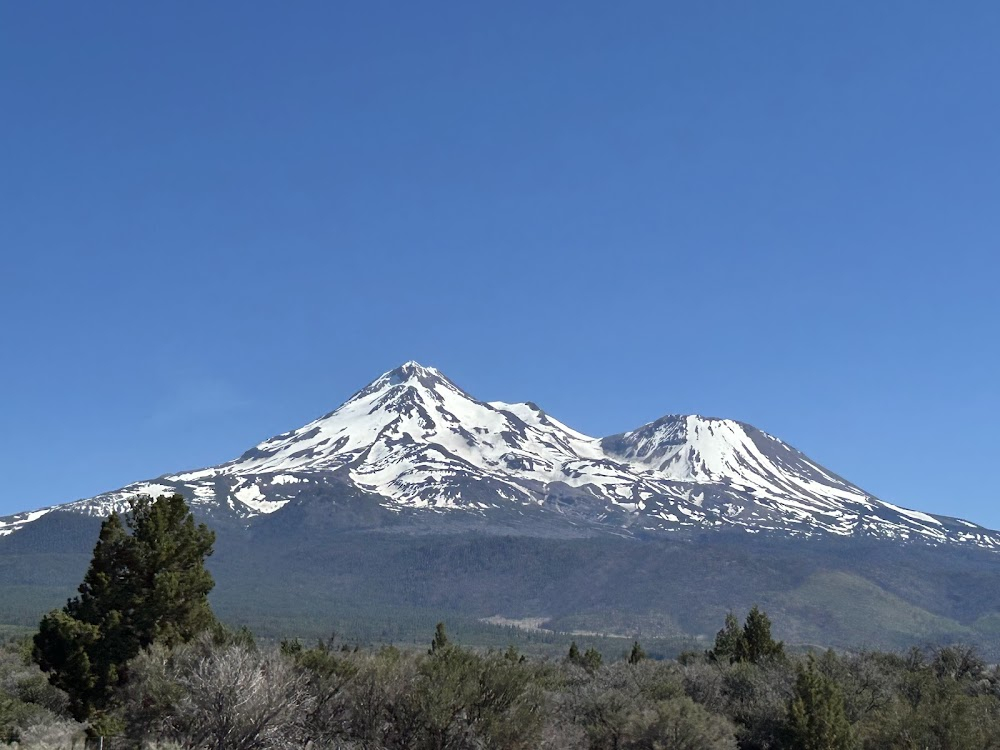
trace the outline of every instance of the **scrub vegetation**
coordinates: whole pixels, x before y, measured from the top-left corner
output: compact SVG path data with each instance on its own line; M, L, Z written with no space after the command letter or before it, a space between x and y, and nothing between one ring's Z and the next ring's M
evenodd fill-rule
M972 749L1000 747L1000 673L968 649L949 647L898 654L878 652L790 655L765 643L767 654L751 661L749 649L731 652L725 627L720 634L722 650L686 654L675 660L643 659L641 646L615 655L568 649L563 659L528 659L515 649L476 651L451 642L442 626L422 650L363 649L331 639L311 646L294 640L275 644L257 643L248 632L214 628L178 645L150 644L124 666L127 677L118 684L94 723L74 719L70 696L52 685L31 659L29 641L9 641L0 651L0 739L18 748L83 748L87 736L105 732L105 748L328 748L446 750L563 748L584 750L745 749L824 750L894 748Z
M217 622L206 602L212 582L203 565L212 548L211 532L195 523L181 498L139 498L128 515L108 518L78 596L43 619L34 637L11 638L0 649L0 742L23 748L133 748L241 750L332 748L367 750L532 750L538 748L594 750L833 750L1000 748L1000 669L986 664L973 648L953 645L896 653L879 651L794 653L773 637L771 619L760 607L723 616L712 646L664 660L636 640L619 643L617 651L567 642L560 657L528 656L512 645L504 649L463 647L440 622L420 648L363 647L331 637L310 645L299 640L259 642L248 629L232 630Z

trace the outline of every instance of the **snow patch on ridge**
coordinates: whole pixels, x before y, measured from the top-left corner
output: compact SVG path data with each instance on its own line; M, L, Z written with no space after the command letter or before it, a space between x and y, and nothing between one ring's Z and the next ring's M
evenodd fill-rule
M0 520L0 536L5 536L40 518L55 508L45 508L40 510L23 513Z

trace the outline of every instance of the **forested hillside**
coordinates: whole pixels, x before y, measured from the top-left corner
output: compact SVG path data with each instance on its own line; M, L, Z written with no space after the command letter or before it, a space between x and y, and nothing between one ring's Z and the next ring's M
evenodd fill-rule
M526 654L512 644L502 648L468 647L456 642L441 621L418 647L371 647L331 636L312 645L297 638L258 640L248 628L230 629L217 620L206 598L215 583L204 565L213 552L214 533L194 519L180 495L133 499L128 514L105 519L77 596L43 617L32 637L10 640L0 651L0 741L26 748L71 748L89 741L107 748L169 748L243 750L331 748L380 750L532 750L538 748L594 750L737 750L842 750L997 747L1000 736L1000 668L988 665L973 647L939 645L905 651L791 649L775 637L771 616L755 604L744 617L725 613L711 642L670 659L639 639L597 642L565 638L557 656ZM547 645L561 637L550 632Z
M802 539L710 532L641 539L595 534L566 538L543 535L547 527L528 517L534 536L519 528L490 531L488 517L475 526L444 518L423 526L375 526L362 509L346 503L332 508L318 500L282 509L247 528L206 519L216 534L215 552L206 562L216 581L209 601L225 623L249 626L263 637L327 637L333 631L366 644L414 644L443 618L466 644L501 647L512 641L529 654L561 652L567 634L585 632L625 639L639 638L663 657L710 645L722 613L760 604L773 616L777 635L790 644L892 650L932 644L973 643L991 661L1000 660L1000 572L995 551L847 539ZM32 629L44 612L65 602L83 578L101 521L68 513L52 513L0 541L0 623ZM513 631L484 621L532 621L542 629Z

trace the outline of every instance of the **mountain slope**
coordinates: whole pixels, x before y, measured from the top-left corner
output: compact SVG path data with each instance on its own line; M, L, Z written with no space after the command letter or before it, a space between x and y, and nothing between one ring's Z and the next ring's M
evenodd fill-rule
M730 527L801 536L824 534L966 544L989 548L1000 547L1000 535L965 521L907 510L876 499L773 436L739 422L695 416L667 416L627 433L600 439L578 433L529 403L479 402L434 369L410 362L377 378L334 411L298 429L270 438L227 464L137 483L93 498L54 507L101 517L139 493L182 492L201 515L250 522L302 497L343 496L345 492L371 500L390 512L413 517L445 512L493 518L539 509L556 519L629 534ZM0 535L9 534L47 513L51 508L0 519Z

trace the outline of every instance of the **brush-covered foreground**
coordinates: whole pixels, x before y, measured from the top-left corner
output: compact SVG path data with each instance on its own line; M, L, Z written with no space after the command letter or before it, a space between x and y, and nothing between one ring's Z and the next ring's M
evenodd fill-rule
M764 647L751 648L738 642L752 625L750 616L742 629L730 618L712 650L663 661L647 658L638 644L614 654L567 645L567 656L559 659L528 659L514 649L478 651L452 643L441 626L428 649L363 649L330 640L311 647L294 640L276 644L257 643L247 631L214 630L174 649L155 644L128 663L127 678L103 719L105 748L336 748L422 750L524 749L649 750L656 748L713 749L925 748L965 750L1000 747L1000 670L986 665L972 649L949 647L898 654L878 652L789 656L765 634ZM13 639L0 649L0 740L18 748L84 748L85 726L69 719L67 698L31 662L29 641Z

